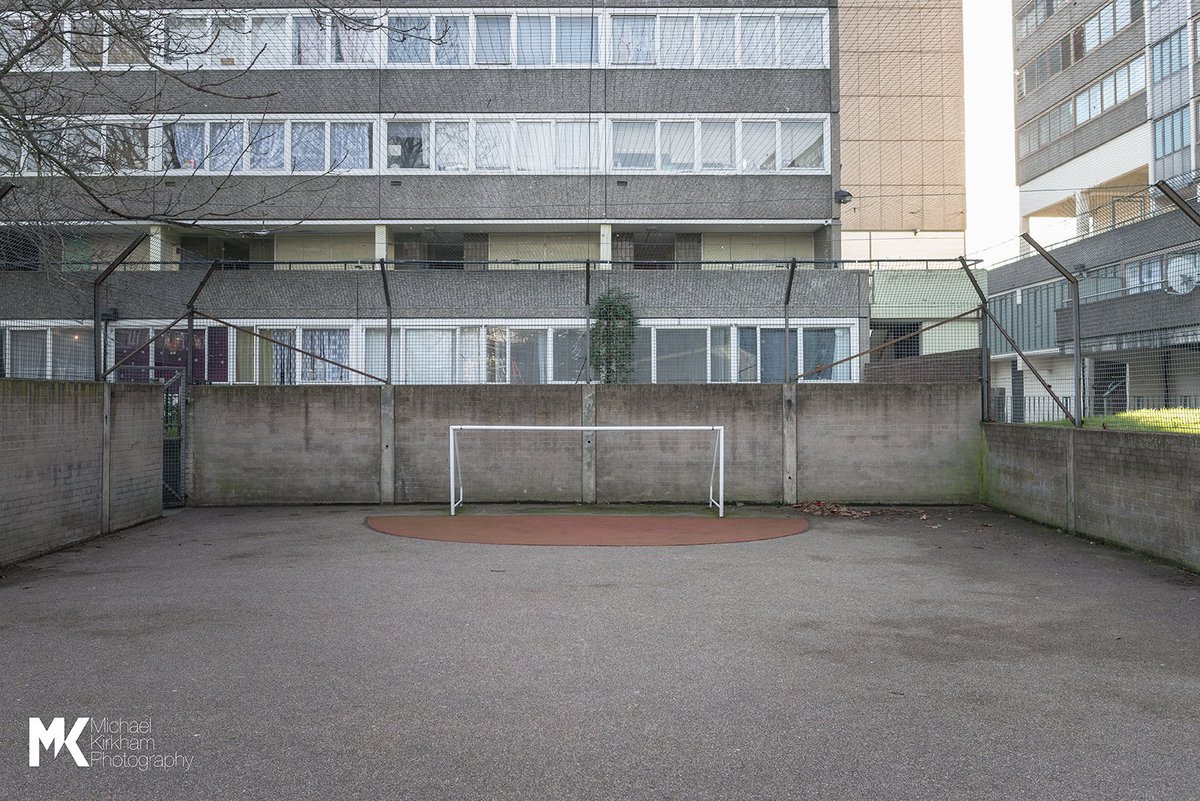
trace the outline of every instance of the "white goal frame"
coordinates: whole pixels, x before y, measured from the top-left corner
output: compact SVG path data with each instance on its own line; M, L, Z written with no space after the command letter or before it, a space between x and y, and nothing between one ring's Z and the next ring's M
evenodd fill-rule
M499 431L566 431L570 432L637 431L651 432L664 431L704 431L715 432L714 452L708 497L708 506L717 508L719 517L724 517L724 480L725 427L713 425L645 425L623 426L609 425L587 426L552 425L450 425L449 430L449 458L450 516L454 515L457 508L463 504L464 494L458 448L458 432L482 430Z

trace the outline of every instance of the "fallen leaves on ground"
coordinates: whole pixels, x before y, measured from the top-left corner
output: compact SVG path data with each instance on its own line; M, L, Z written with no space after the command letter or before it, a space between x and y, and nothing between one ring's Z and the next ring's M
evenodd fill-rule
M864 518L871 515L870 511L854 509L838 503L815 501L811 501L794 504L790 507L809 515L818 516L834 516L852 518Z

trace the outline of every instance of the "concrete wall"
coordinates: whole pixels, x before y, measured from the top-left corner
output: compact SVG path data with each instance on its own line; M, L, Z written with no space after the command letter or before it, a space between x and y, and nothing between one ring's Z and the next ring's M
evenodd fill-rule
M335 386L235 387L193 386L189 414L191 501L197 505L295 503L378 503L380 499L380 391L379 387Z
M979 389L977 383L956 384L879 384L807 386L797 387L797 490L799 498L874 503L972 503L979 499Z
M978 389L977 383L912 386L817 385L485 386L317 387L195 387L190 407L192 503L199 505L260 503L447 502L449 481L448 428L451 424L576 425L726 425L726 499L773 503L800 500L948 503L977 501L979 468ZM704 501L715 442L709 433L463 432L459 446L467 501Z
M109 427L105 426L105 386L96 383L0 379L0 505L0 564L21 560L161 515L162 447L162 392L158 386L109 385Z
M1200 437L1194 436L994 424L984 424L983 498L987 504L1051 525L1115 543L1200 569L1200 494L1196 490L1196 477L1200 472Z

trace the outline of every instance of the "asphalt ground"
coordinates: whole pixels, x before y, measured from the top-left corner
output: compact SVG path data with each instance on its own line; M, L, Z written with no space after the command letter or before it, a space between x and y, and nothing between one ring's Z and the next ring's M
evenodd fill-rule
M1200 795L1200 576L977 507L877 510L865 519L815 518L804 535L758 542L687 547L597 548L498 546L425 541L377 534L361 524L365 515L432 511L357 507L192 509L0 572L0 799L522 799L831 799L1122 799L1179 801ZM68 749L40 751L40 767L29 767L28 718L90 719L75 742L91 767L76 767ZM731 515L792 514L789 510L734 508Z

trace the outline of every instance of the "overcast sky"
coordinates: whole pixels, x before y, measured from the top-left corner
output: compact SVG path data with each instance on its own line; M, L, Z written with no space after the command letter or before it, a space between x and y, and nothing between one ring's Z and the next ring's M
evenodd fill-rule
M967 203L967 249L969 254L995 261L1014 253L1012 240L1019 234L1014 155L1013 66L1011 37L1012 23L1011 3L1006 0L963 0L964 26ZM1005 242L1011 247L1000 250L995 247Z

